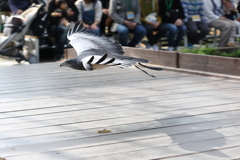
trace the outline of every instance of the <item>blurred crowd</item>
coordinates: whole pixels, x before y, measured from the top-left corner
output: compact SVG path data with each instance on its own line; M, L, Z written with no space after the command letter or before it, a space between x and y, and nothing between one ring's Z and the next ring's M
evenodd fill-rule
M146 48L155 50L159 49L157 45L158 41L163 37L167 37L169 51L178 50L180 43L184 36L187 36L188 40L188 47L191 47L207 36L212 28L220 30L220 38L219 47L232 46L237 46L235 40L240 34L240 26L238 9L240 9L239 0L155 0L0 0L0 11L10 11L15 14L20 14L25 10L33 3L41 3L45 4L45 11L47 15L45 22L50 35L56 39L56 44L55 55L60 58L63 54L63 47L67 40L66 35L69 28L73 22L81 22L89 31L101 36L107 36L117 34L119 43L123 46L135 47L146 35L148 42ZM129 32L133 35L131 39L129 39Z

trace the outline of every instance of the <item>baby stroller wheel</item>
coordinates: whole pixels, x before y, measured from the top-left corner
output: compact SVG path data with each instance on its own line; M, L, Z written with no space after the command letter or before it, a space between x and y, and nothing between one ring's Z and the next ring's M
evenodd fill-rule
M18 58L20 59L14 59L19 63L24 59Z
M29 59L28 57L28 61L31 65L32 64L38 63L38 58L34 55L30 55Z

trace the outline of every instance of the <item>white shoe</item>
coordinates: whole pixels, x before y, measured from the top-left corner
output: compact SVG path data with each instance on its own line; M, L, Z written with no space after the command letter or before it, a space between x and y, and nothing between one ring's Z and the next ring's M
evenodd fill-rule
M168 51L173 51L175 49L172 47L168 47Z
M155 44L152 46L153 50L159 50L159 47Z

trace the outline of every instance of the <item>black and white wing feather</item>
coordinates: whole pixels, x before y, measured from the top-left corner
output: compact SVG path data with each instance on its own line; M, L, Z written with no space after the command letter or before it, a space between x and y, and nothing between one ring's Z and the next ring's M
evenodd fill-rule
M79 56L83 51L94 49L99 51L99 53L107 53L111 54L111 53L124 55L122 54L124 54L122 47L119 43L112 41L104 37L100 37L96 35L91 33L80 23L76 23L73 28L71 28L68 32L67 37L70 41L70 44L73 46Z
M88 55L83 57L86 57L82 59L83 64L87 71L88 70L97 69L101 69L104 65L105 67L110 66L116 66L121 68L125 68L139 63L149 63L149 61L145 59L138 58L125 56L117 54L111 54L105 53L104 55L98 54L98 51L96 50L87 50L89 51L85 51L81 54L86 55ZM101 68L97 68L97 67L99 67ZM102 67L100 67L101 65ZM91 68L92 67L94 68Z

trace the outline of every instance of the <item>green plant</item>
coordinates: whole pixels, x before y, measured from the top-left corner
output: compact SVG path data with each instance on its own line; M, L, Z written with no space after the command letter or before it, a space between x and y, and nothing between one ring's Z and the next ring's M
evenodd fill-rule
M180 52L191 53L198 54L209 55L222 56L231 57L235 57L240 58L240 49L237 50L237 51L229 53L223 52L220 51L215 48L210 47L206 46L205 47L195 48L185 48L181 50L180 51Z

